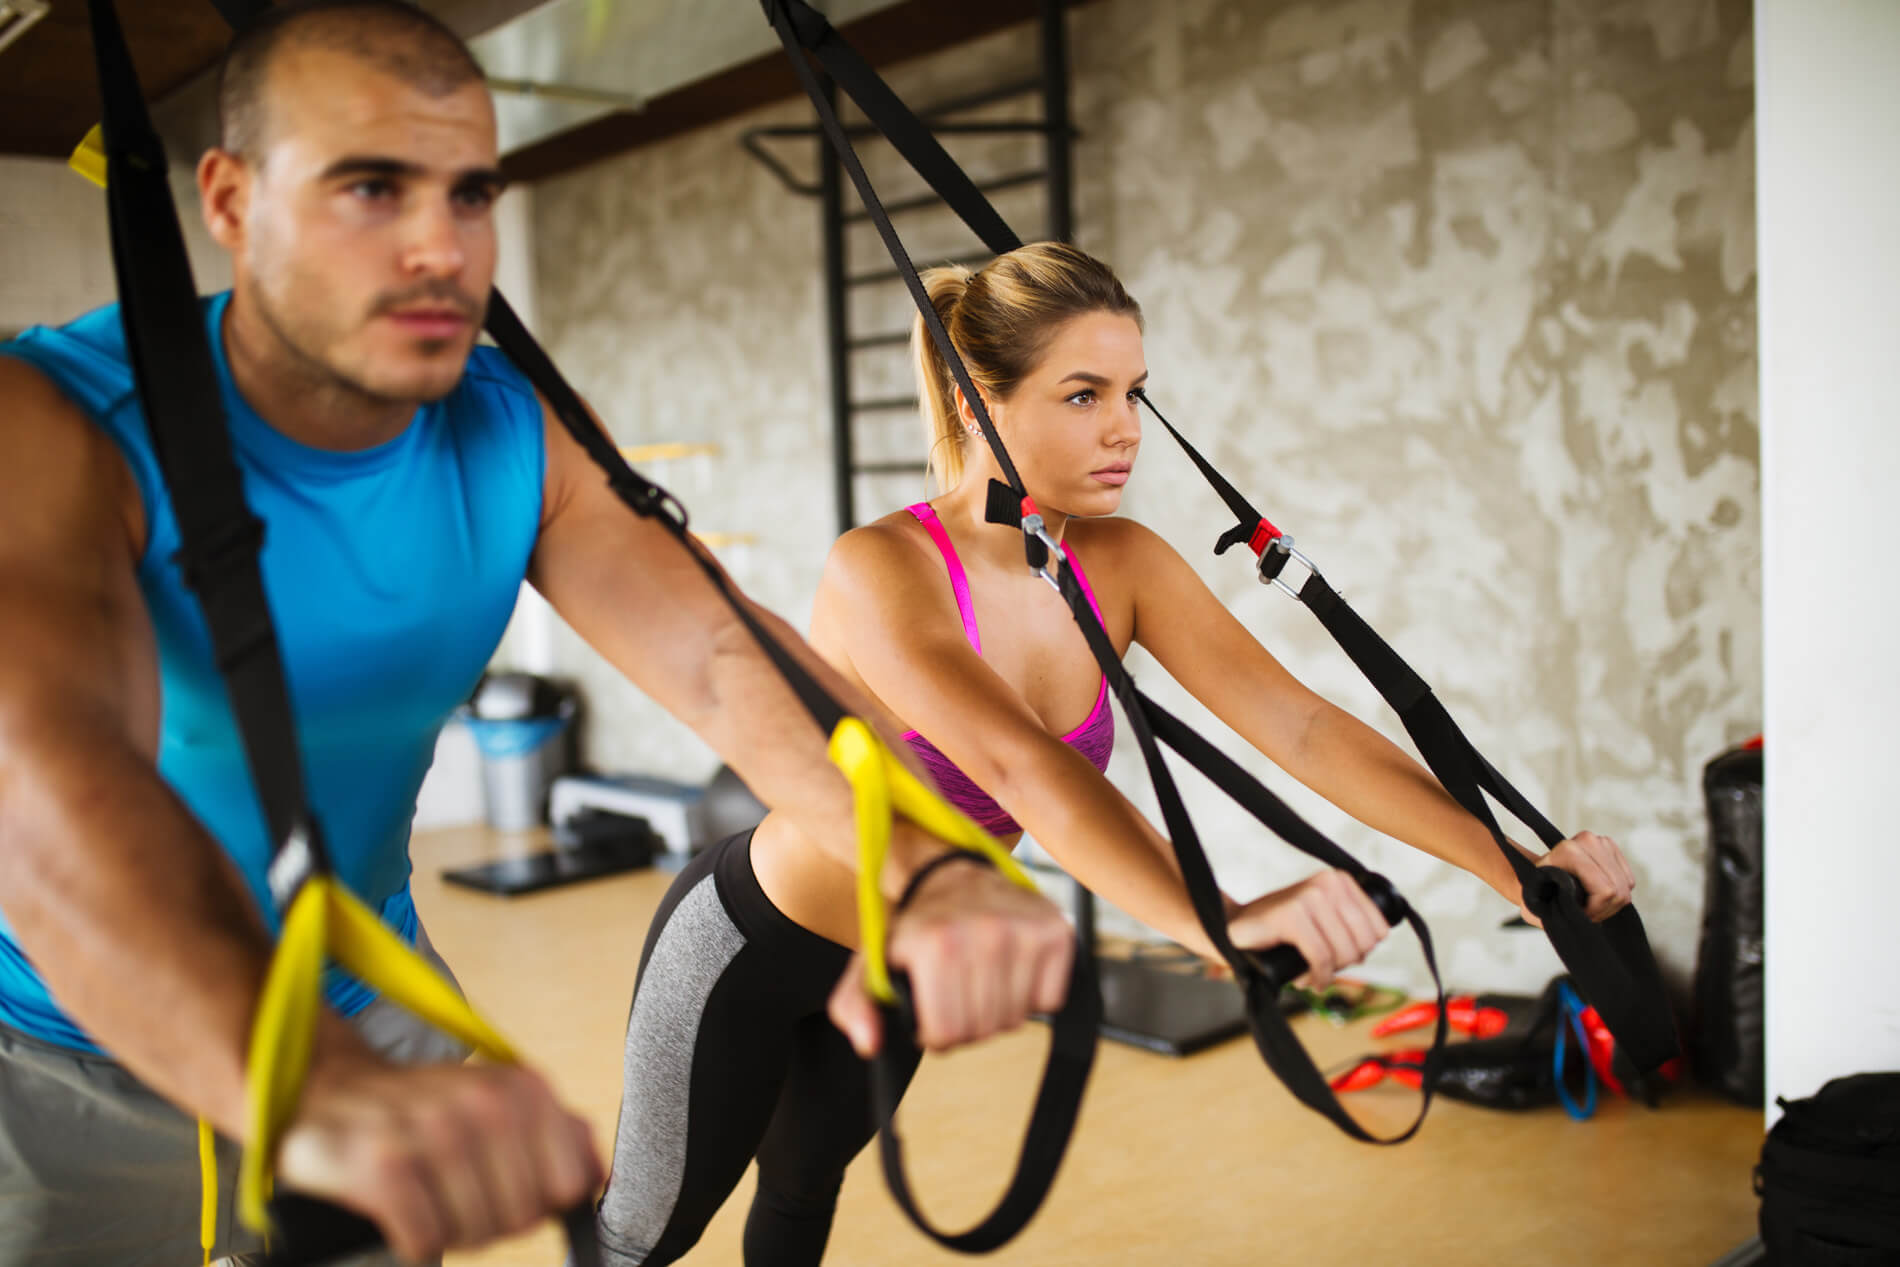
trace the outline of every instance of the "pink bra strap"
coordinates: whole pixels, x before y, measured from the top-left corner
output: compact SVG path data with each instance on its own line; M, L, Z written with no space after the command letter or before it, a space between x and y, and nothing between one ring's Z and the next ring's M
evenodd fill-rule
M929 534L944 559L967 638L973 649L980 656L983 649L974 613L967 576L948 534L927 501L906 507ZM1087 583L1084 578L1083 584L1086 591Z
M1068 565L1072 567L1081 586L1098 621L1104 621L1101 610L1083 568L1068 542L1064 539L1062 547Z

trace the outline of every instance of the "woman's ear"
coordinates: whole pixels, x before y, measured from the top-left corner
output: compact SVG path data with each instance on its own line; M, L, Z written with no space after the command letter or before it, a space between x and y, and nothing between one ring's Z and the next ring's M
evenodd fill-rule
M960 385L953 384L953 388L959 421L964 431L971 436L980 436L983 432L974 410L964 394ZM995 420L994 406L978 387L978 392L993 423Z

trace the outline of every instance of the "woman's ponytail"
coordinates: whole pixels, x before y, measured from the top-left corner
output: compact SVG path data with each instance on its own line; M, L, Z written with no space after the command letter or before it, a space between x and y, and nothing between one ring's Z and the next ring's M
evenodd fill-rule
M928 443L927 464L940 491L949 491L962 478L964 434L956 405L957 386L948 365L929 332L920 313L914 318L911 340L916 373L918 396L923 412ZM925 270L920 276L936 314L947 330L951 327L956 308L967 288L973 273L961 266L947 266Z

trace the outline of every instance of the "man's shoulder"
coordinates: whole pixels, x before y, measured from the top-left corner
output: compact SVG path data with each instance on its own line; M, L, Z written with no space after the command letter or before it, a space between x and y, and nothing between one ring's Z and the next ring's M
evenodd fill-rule
M509 413L530 412L537 420L540 415L540 405L531 382L499 347L478 344L471 352L458 390L479 408L499 408Z
M472 349L455 392L441 403L448 429L462 450L481 454L482 468L515 472L540 497L548 465L542 405L527 377L500 349L486 345Z
M94 310L57 327L35 326L0 345L0 352L30 364L82 409L97 416L120 403L136 391L117 303Z

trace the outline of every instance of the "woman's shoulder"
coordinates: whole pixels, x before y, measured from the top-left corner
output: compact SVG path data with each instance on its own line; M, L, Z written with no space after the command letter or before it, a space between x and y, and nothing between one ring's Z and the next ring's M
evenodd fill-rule
M841 602L855 607L870 601L881 607L894 602L907 606L921 600L933 606L937 587L929 585L935 551L926 532L909 512L901 510L843 533L832 545L819 582L819 601L826 606ZM940 562L934 570L941 573Z
M878 575L892 568L905 568L911 565L929 542L917 520L906 510L900 510L849 530L835 540L828 555L825 570L827 579L845 580Z
M846 651L871 629L889 627L893 622L905 628L933 628L939 624L954 624L957 618L949 585L931 583L933 548L926 533L908 512L901 511L843 533L833 544L826 561L814 602L812 629L815 643L835 643ZM934 572L943 575L940 562Z

